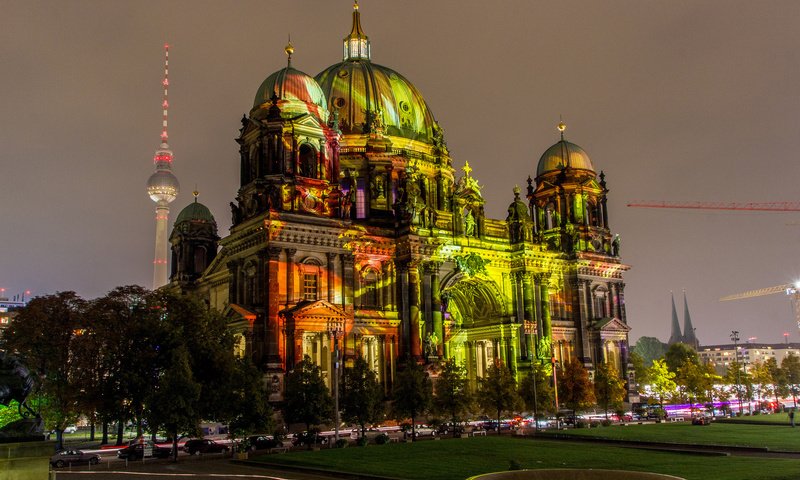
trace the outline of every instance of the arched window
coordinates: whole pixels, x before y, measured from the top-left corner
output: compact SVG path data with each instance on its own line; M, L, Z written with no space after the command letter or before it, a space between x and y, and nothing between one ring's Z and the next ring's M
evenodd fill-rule
M198 274L202 273L206 267L206 249L204 246L200 246L195 249L194 254L194 264L193 273Z
M378 274L374 269L370 268L366 269L362 277L361 306L373 308L378 307Z
M299 165L300 175L311 178L317 178L317 154L315 149L308 144L304 144L300 146L299 153Z
M547 204L545 212L545 229L551 229L555 227L554 211L555 209L555 205L551 202Z

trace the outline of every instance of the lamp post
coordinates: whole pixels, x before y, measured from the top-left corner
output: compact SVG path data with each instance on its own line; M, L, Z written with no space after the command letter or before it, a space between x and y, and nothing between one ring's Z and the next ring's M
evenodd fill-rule
M742 415L742 400L741 396L740 373L740 367L738 357L738 350L739 332L734 330L731 333L730 337L734 344L735 353L736 371L737 399L738 397L739 414Z

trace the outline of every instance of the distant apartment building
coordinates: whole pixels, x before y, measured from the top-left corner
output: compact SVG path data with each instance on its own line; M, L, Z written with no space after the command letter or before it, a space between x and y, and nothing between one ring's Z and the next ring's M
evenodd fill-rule
M15 299L10 300L4 297L0 297L0 329L5 328L9 323L13 317L15 313L13 312L18 308L23 307L26 303L23 301L19 301Z
M757 343L743 343L736 346L738 350L738 361L743 364L745 369L755 363L762 363L770 358L775 358L778 364L789 354L800 356L800 343L779 343L775 344ZM736 351L734 344L705 345L698 349L698 354L703 363L709 363L715 366L717 373L724 374L730 364L737 359Z

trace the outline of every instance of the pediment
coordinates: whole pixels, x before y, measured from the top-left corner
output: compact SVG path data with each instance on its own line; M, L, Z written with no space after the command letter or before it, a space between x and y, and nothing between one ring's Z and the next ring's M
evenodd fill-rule
M609 333L616 332L625 333L629 332L631 328L620 320L616 318L607 317L597 320L593 325L593 329L605 333Z
M296 320L317 320L321 319L339 321L343 321L348 318L343 309L324 300L317 300L315 301L303 301L288 309L283 310L280 314L286 316L290 316Z

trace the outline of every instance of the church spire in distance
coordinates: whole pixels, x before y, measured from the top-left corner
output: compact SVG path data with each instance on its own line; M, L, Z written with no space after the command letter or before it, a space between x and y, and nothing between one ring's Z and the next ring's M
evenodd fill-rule
M169 149L168 140L168 88L169 84L168 73L168 64L169 46L165 43L164 48L165 53L164 74L162 82L163 91L162 106L163 111L160 148L156 151L153 159L156 169L155 173L151 175L147 183L147 192L151 200L156 203L156 229L153 289L159 288L167 283L167 226L169 214L169 204L177 197L179 190L179 182L172 172L173 152Z
M370 60L370 43L368 38L364 33L361 27L358 1L356 0L353 6L353 20L350 34L344 38L344 53L343 57L344 61Z
M683 338L681 333L680 326L674 300L674 296L671 291L672 316L671 335L668 342L669 345L682 342Z

